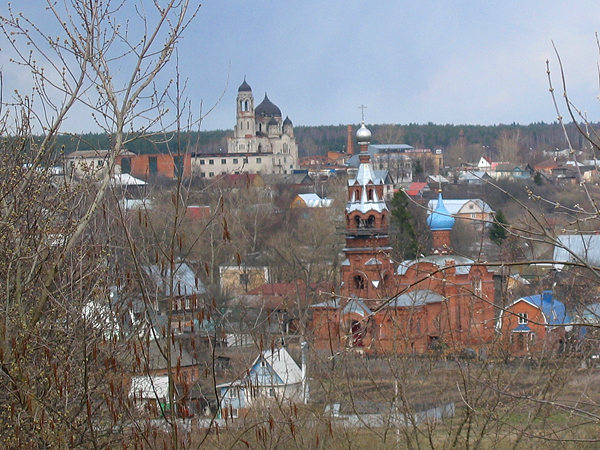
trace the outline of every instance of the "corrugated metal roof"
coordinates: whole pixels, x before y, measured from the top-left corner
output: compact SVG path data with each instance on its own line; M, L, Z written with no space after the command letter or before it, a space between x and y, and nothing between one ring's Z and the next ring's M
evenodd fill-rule
M422 263L430 263L435 265L438 267L446 267L450 261L451 265L455 265L456 274L468 274L472 266L475 262L471 259L463 256L455 255L431 255L412 260L408 260L404 261L397 267L397 275L404 275L411 266Z
M434 292L430 290L418 290L406 293L405 293L397 297L393 301L389 303L388 307L401 307L422 306L426 304L432 303L436 303L444 301L444 297L438 293Z
M561 270L564 266L563 262L584 262L596 266L600 266L600 234L578 234L576 235L560 235L557 237L553 255L554 265L557 270Z
M523 297L514 302L514 304L520 301L525 301L537 307L541 310L548 325L562 325L571 323L571 317L566 313L566 309L564 304L553 297L552 291L545 291L541 294Z
M365 316L370 315L372 311L359 299L353 297L346 305L341 312L342 315L353 313L360 314L358 315Z
M494 211L491 208L487 203L480 199L448 199L444 198L443 203L447 210L451 215L455 215L461 212L464 213L470 213L475 211L461 211L464 206L471 202L480 208L481 212L486 213L490 213ZM437 204L437 200L433 199L429 200L427 208L429 215L434 210Z
M140 179L136 178L131 175L127 173L115 173L112 177L112 183L119 186L141 186L146 185L146 182Z
M312 208L316 208L329 207L333 204L333 199L327 198L322 198L315 193L306 193L304 194L298 194L298 197L303 200L307 207Z
M202 294L206 292L205 286L186 263L182 262L176 265L173 277L173 295L178 296L184 296L198 294ZM153 280L163 295L167 296L171 296L171 287L170 282L171 272L170 267L162 267L157 264L144 267L146 272Z

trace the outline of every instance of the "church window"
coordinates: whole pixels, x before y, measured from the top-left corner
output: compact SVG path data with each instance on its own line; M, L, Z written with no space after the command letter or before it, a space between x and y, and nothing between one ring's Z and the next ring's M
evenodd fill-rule
M373 189L368 189L367 193L368 195L368 200L371 201L373 200Z
M477 278L476 278L472 281L474 293L477 295L481 294L482 286L482 284L481 279Z
M289 144L285 143L283 145L283 153L288 153L288 145Z
M359 216L355 216L354 219L355 224L355 228L360 228L361 226L361 220Z
M258 147L258 153L262 153L262 144L259 144Z
M367 220L366 225L367 228L374 228L375 224L375 217L374 215L370 215Z
M357 289L361 290L365 288L365 283L364 278L360 275L355 275L353 281L354 279L354 287Z
M352 341L352 346L357 347L362 347L363 345L363 331L360 322L354 320L351 325Z

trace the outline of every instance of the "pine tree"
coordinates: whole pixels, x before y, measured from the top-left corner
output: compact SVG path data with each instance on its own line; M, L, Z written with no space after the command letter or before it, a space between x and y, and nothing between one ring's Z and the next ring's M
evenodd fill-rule
M409 204L408 198L404 192L398 191L394 196L391 202L391 218L393 234L396 241L396 247L404 259L414 259L418 252L418 244L416 235L413 224L413 218L408 208Z
M495 219L489 230L489 236L492 241L497 245L501 245L503 241L507 238L507 234L506 227L508 224L501 210L498 210L495 215Z

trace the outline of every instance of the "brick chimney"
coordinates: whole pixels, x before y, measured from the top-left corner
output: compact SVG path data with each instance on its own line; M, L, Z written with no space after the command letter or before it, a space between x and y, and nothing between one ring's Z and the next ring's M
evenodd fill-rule
M346 151L348 155L353 155L353 136L352 125L348 125L347 128L347 144Z

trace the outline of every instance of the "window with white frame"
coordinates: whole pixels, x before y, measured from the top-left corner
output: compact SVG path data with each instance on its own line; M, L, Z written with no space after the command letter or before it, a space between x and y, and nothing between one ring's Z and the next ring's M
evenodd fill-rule
M517 313L518 319L518 323L521 324L527 324L528 322L528 314L526 313Z

